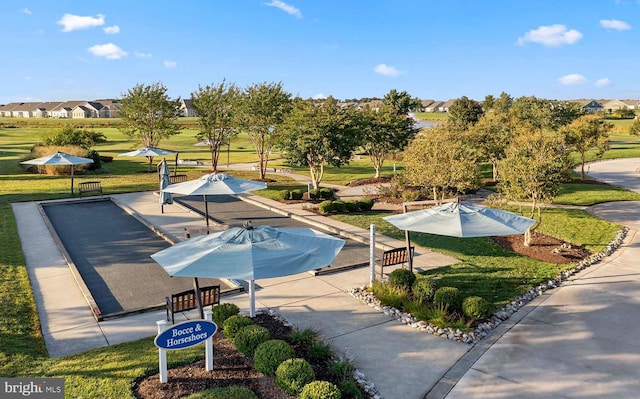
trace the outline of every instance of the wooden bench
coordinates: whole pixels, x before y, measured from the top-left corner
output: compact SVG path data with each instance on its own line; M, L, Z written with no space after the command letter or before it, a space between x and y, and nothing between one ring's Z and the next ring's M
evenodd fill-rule
M183 182L187 181L187 175L183 174L179 175L170 175L169 178L170 184L180 183Z
M99 181L91 181L89 182L83 182L78 184L80 198L83 194L92 193L98 193L101 195L103 195L101 184Z
M384 251L381 259L378 259L378 264L380 267L380 277L383 278L384 274L384 267L400 264L408 263L407 250L405 246L400 248L395 248L390 250ZM412 257L414 252L414 248L412 245L411 250Z
M178 312L187 311L197 309L197 303L195 295L195 289L184 291L170 296L172 297L165 297L166 305L166 320L175 323L174 314ZM219 304L220 292L220 285L212 286L200 287L200 295L202 307L211 305L212 306Z

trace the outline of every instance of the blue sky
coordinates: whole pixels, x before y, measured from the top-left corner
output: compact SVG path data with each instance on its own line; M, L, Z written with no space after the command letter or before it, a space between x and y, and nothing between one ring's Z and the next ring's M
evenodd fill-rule
M282 82L286 91L305 98L332 95L339 99L383 96L393 88L423 99L446 99L467 96L481 101L487 94L499 95L503 90L515 97L527 95L557 99L592 98L640 99L639 56L640 0L334 0L208 0L158 1L134 0L86 1L68 0L4 1L0 17L0 35L5 38L0 64L0 103L19 101L42 101L116 98L138 83L164 82L172 96L187 98L198 86L227 81L242 87L261 82Z

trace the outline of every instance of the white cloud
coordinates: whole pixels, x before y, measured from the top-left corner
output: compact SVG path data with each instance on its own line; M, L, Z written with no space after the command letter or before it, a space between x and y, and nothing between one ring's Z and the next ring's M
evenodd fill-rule
M278 8L287 13L294 16L299 19L301 19L302 15L299 9L295 7L278 0L273 0L265 5L269 6Z
M570 74L559 78L558 80L561 84L566 85L580 85L585 83L587 79L583 76L579 74Z
M177 66L177 62L168 60L164 60L163 63L165 67L166 68L171 69L176 67Z
M98 13L96 17L86 16L80 16L66 13L60 20L55 23L63 26L62 32L69 32L69 31L85 29L96 26L102 26L104 23L104 15Z
M609 20L600 20L600 25L605 28L608 29L612 29L622 31L631 29L631 26L627 23L626 22L613 19Z
M129 54L116 45L112 43L107 44L99 45L95 45L87 49L95 56L104 57L108 59L119 59L124 57Z
M32 11L28 8L24 8L20 10L20 12L28 15L32 15Z
M319 93L315 95L311 98L316 99L326 99L327 97L326 95L322 93Z
M579 41L583 35L578 30L568 30L566 26L559 24L548 26L541 26L537 29L531 30L517 40L517 45L523 45L527 42L538 43L548 47L559 46L565 44L573 44Z
M595 84L596 87L606 87L610 86L611 82L610 82L609 78L601 78L596 81Z
M390 76L394 77L398 76L402 73L395 68L395 67L384 64L379 64L374 68L374 72L380 75L386 76Z
M103 28L103 29L106 34L116 34L120 32L120 29L118 25L112 25L114 26L110 26Z
M141 58L151 58L152 56L152 54L150 53L144 53L136 51L135 50L134 54L136 57Z
M33 78L31 76L27 76L26 75L25 80L30 80Z

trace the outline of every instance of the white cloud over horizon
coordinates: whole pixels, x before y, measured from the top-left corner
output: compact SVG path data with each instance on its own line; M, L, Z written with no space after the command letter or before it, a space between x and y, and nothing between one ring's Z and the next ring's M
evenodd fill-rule
M600 26L601 26L607 29L612 29L620 31L628 30L632 29L630 25L627 23L623 21L612 19L608 20L600 20Z
M268 6L277 8L291 15L292 15L298 19L302 19L302 15L300 10L297 8L282 1L278 0L273 0L268 3L264 4Z
M166 60L163 62L164 67L170 69L174 68L177 66L177 62L176 61Z
M120 29L118 25L114 25L112 26L104 27L103 30L106 34L116 34L120 32Z
M108 43L101 45L95 45L88 48L88 51L91 52L94 56L103 57L107 59L113 60L123 58L129 54L125 51L124 51L118 46L112 43Z
M529 42L541 44L548 47L555 47L567 44L573 44L579 41L583 37L582 33L576 30L572 29L569 30L565 25L557 24L547 26L541 26L536 29L528 31L524 36L518 38L517 45L523 45Z
M61 19L56 22L58 24L63 26L62 32L68 32L72 31L77 30L87 29L91 27L100 26L104 25L104 15L98 13L96 17L86 16L82 16L65 13Z
M325 99L328 97L323 93L319 93L315 95L311 98L316 99Z
M595 84L596 87L607 87L611 85L609 78L601 78L596 81Z
M558 81L563 85L579 85L583 84L587 81L585 77L579 74L569 74L559 78Z
M392 66L387 65L383 63L378 65L374 68L374 72L377 74L384 76L388 76L395 77L399 76L402 73L394 67Z

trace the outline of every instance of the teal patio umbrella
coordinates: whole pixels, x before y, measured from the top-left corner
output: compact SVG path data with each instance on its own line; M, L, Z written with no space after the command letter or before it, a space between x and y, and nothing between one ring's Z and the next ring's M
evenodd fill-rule
M139 149L124 153L118 154L118 156L125 156L132 157L143 156L148 158L149 162L149 168L151 168L151 164L154 157L160 156L175 155L175 166L174 173L177 174L177 169L178 159L179 153L174 151L151 147L144 147ZM151 169L148 170L151 171Z
M170 276L193 277L195 288L198 293L198 278L223 278L249 280L250 308L251 317L255 316L255 297L254 280L291 275L331 265L346 241L310 228L275 228L267 226L253 227L249 224L244 227L234 227L224 231L192 238L150 255Z
M171 193L163 191L163 189L170 185L170 181L169 177L171 172L165 158L158 166L159 180L159 202L161 206L162 213L164 213L164 204L172 204L173 202Z
M57 166L70 166L71 173L71 193L73 196L74 188L74 165L89 164L94 163L93 159L75 156L61 152L55 152L57 153L46 156L21 162L22 165L35 165L42 166L46 165Z

